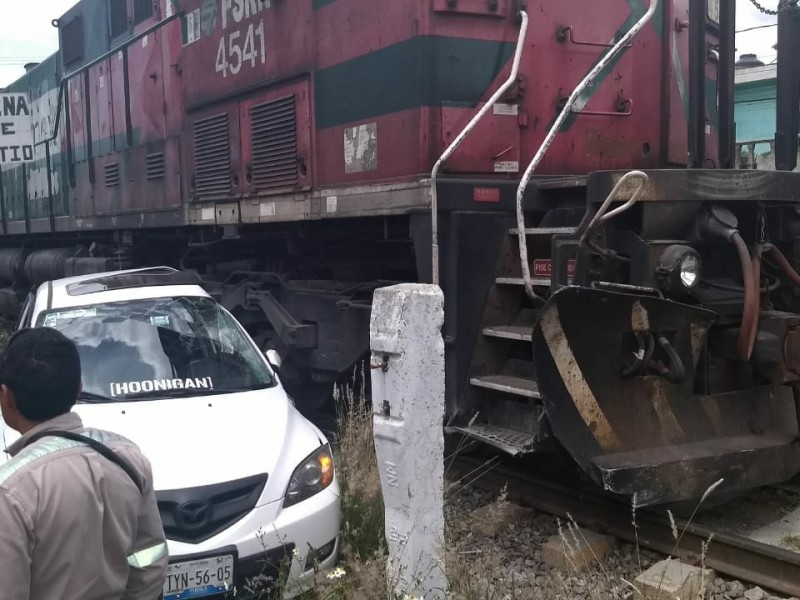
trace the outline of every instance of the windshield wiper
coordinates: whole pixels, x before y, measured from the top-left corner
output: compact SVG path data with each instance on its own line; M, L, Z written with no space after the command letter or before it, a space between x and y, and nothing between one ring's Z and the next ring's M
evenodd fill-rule
M120 400L92 392L85 391L81 391L76 400L80 403L88 403L93 404L108 403L112 403L117 402Z

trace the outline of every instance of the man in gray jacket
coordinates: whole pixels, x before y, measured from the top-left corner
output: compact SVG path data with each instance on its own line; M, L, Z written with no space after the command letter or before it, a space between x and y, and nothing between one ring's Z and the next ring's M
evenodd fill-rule
M118 599L155 600L161 596L168 560L166 542L156 501L150 464L134 443L113 433L84 428L80 417L71 411L81 390L80 360L74 343L52 328L22 330L13 336L0 363L0 406L5 424L23 435L6 449L13 459L0 467L0 600L105 600Z

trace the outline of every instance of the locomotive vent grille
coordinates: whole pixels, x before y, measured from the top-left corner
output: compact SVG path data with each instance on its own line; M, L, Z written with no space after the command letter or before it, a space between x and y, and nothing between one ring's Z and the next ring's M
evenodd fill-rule
M109 163L104 166L104 178L106 187L117 187L120 183L120 174L119 163Z
M255 106L250 109L252 158L252 185L258 189L280 188L298 185L297 135L296 118L296 100L294 95L288 97Z
M164 179L165 175L165 157L164 152L158 152L156 153L148 154L146 158L146 174L147 180L157 180Z
M194 129L195 176L195 189L198 196L226 195L230 193L232 180L231 169L231 156L229 122L227 113L215 116L195 122Z

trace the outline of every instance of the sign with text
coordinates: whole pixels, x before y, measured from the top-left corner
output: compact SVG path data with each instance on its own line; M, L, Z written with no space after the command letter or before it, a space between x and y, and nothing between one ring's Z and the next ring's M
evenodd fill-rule
M9 165L26 163L34 161L34 151L31 112L27 94L9 93L2 93L0 97L0 165Z

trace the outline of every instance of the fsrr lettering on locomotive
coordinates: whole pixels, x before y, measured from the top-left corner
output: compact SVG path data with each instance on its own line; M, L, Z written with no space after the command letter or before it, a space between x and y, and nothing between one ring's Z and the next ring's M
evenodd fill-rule
M221 4L222 20L222 26L223 30L227 29L231 22L238 24L243 20L246 20L270 8L271 4L270 0L222 0Z
M25 94L0 94L0 164L32 162L34 158L33 147L33 139L31 115L27 98Z

